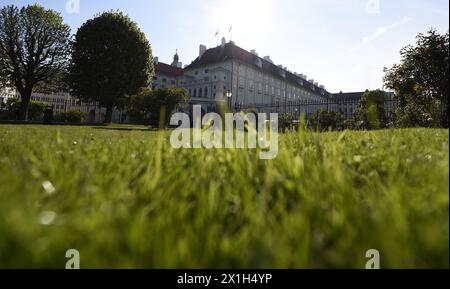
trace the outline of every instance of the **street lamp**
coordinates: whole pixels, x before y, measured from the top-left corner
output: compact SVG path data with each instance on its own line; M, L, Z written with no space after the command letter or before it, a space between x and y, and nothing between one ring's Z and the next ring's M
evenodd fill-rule
M233 91L229 90L226 92L226 96L228 100L228 107L231 111L231 104L232 92Z

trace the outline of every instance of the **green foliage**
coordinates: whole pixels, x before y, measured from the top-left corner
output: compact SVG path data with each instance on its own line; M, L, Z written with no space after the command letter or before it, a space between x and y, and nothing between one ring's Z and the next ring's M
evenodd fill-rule
M81 251L81 268L365 268L365 251L375 248L381 252L381 268L449 268L449 130L425 129L315 133L301 130L280 135L279 156L271 161L260 160L256 150L239 150L173 149L169 142L169 133L151 131L142 127L118 126L105 130L88 127L0 125L0 212L0 267L63 268L66 261L65 253L70 247Z
M84 118L84 114L81 110L77 109L73 109L75 110L70 110L66 112L66 116L67 122L76 123L82 122Z
M279 124L278 122L279 129L281 132L285 132L291 129L293 129L294 124L294 120L292 115L287 113L281 113L283 114L279 114L278 119Z
M398 108L396 112L397 126L406 127L420 126L431 127L444 127L448 128L448 122L449 112L448 108L449 88L449 35L448 31L445 35L440 35L434 30L430 30L427 35L421 34L417 35L417 42L415 46L410 45L402 49L400 53L402 60L400 64L395 65L389 69L385 68L385 74L384 81L386 87L395 90L398 100Z
M310 122L310 126L315 130L319 131L334 130L338 130L342 129L343 125L343 123L342 116L337 112L325 110L324 111L323 109L318 111L311 117Z
M28 108L33 88L50 89L60 87L68 63L70 27L64 24L61 15L52 10L47 10L42 6L35 4L20 8L13 5L5 6L0 9L0 86L14 85L21 95L22 105L20 112L20 118L26 120L28 116Z
M352 130L356 129L356 124L354 120L352 119L346 119L345 121L344 119L343 125L344 129Z
M385 102L387 99L386 92L379 90L373 91L366 91L363 95L361 99L355 112L355 120L357 128L362 129L376 129L385 128L387 125L387 121L385 111Z
M58 122L78 123L83 122L85 118L85 114L80 110L78 109L74 109L66 112L61 112L55 115L54 120Z
M110 124L113 108L123 106L129 96L137 94L141 89L151 87L151 81L153 73L153 61L151 47L145 35L131 19L121 13L106 12L95 18L87 21L77 31L72 53L72 64L70 68L69 82L73 94L85 101L97 101L107 109L105 116L105 122Z
M164 107L165 111L165 125L169 124L170 116L175 109L180 108L188 101L189 97L188 93L185 89L173 87L169 87L167 88L159 88L153 91L145 90L130 99L128 106L128 113L133 121L140 123L145 123L158 127L160 118L161 108Z
M33 120L38 120L42 119L44 112L48 106L48 102L39 101L35 101L33 100L29 102L28 119ZM22 106L22 101L18 98L9 98L6 103L6 108L9 112L10 116L11 119L15 120L20 119L21 110Z

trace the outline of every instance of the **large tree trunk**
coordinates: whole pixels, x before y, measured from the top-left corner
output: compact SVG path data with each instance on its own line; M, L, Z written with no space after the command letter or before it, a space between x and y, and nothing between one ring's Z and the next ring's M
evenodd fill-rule
M21 108L19 118L19 120L27 121L28 119L28 115L29 105L31 97L31 92L25 91L27 92L22 93L21 96Z
M113 106L112 104L108 104L106 108L106 112L104 120L104 122L102 123L107 124L111 124L112 120Z

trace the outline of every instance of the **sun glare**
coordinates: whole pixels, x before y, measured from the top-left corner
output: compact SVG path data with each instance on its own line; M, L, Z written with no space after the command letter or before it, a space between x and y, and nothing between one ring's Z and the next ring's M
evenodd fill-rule
M212 14L214 18L212 22L215 24L215 29L218 29L220 38L224 37L228 40L231 36L233 39L244 39L253 35L263 33L268 27L268 21L267 21L269 9L268 0L223 0L214 10Z

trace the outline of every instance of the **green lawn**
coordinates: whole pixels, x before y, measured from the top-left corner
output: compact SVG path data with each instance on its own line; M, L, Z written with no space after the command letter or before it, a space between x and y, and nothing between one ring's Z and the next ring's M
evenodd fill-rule
M260 160L255 150L173 150L168 142L168 134L149 131L142 127L79 127L19 125L0 125L0 267L64 268L66 249L79 249L82 268L211 268L365 268L365 252L372 248L380 250L382 268L432 268L449 267L449 130L419 129L314 134L304 132L281 135L278 157L273 161Z

